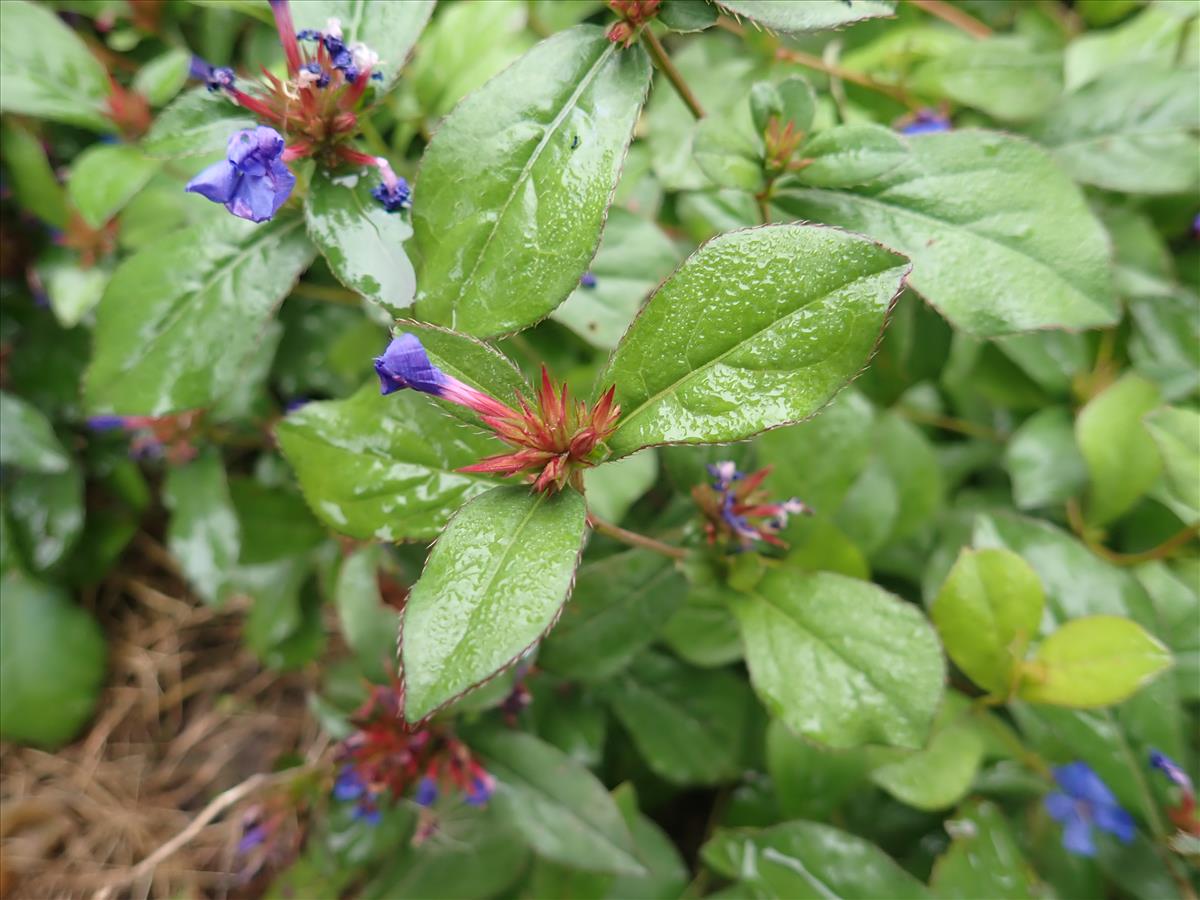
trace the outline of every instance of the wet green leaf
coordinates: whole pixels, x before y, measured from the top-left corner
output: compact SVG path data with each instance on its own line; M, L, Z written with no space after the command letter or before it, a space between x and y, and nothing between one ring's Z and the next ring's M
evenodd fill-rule
M889 306L908 269L903 257L851 234L815 226L779 225L724 235L711 241L684 263L657 291L626 334L598 383L603 387L615 383L622 416L608 444L619 457L649 444L728 442L811 416L863 367L877 341Z
M836 750L820 746L795 735L779 720L772 720L767 730L766 745L766 765L783 814L787 816L814 819L827 819L849 799L864 790L873 763L867 748Z
M240 548L240 528L232 503L224 467L219 454L207 451L188 465L169 468L163 488L163 501L170 513L167 536L168 546L192 587L210 604L220 605L231 591L230 577L237 562Z
M268 224L256 225L228 215L174 233L130 256L117 269L97 310L95 353L85 379L85 401L93 413L157 415L210 405L233 387L245 358L252 352L268 319L316 254L303 229L303 218L281 215Z
M83 531L84 519L84 477L78 466L73 463L64 472L24 472L7 487L7 510L16 541L34 571L43 572L57 565L67 558Z
M1153 412L1146 417L1145 424L1157 446L1164 466L1168 488L1175 500L1185 509L1190 510L1192 521L1200 519L1200 414L1194 410L1180 407L1167 407Z
M890 0L857 0L853 3L847 3L842 0L806 0L802 3L787 2L787 0L714 0L719 8L737 17L743 16L771 30L789 33L801 33L833 29L864 20L894 14L895 3Z
M72 165L67 184L68 193L72 203L88 224L98 229L124 208L158 171L161 163L145 156L136 146L116 144L98 144L90 147L77 157Z
M1039 632L1045 595L1036 573L1016 554L1004 549L963 550L950 572L931 608L930 614L950 658L978 685L1001 696L1007 696L1014 681L1014 669L1021 661L1030 642Z
M597 247L604 216L649 82L650 62L639 46L620 51L597 26L579 26L545 40L457 106L438 129L425 154L412 214L418 257L418 308L423 317L472 334L491 335L517 330L544 318L575 288ZM464 189L472 199L468 205L461 201Z
M4 25L0 32L0 110L58 121L98 131L112 131L113 127L108 117L109 79L104 66L79 37L48 7L23 0L12 0L4 6Z
M101 264L85 267L81 265L77 254L63 248L51 248L43 254L36 267L37 275L41 280L52 310L59 323L66 327L73 327L86 318L100 301L113 273L109 266Z
M1097 615L1069 621L1045 639L1025 668L1025 676L1018 693L1022 698L1033 702L1084 708L1111 705L1125 699L1173 663L1169 650L1134 621L1114 616Z
M305 207L308 233L338 279L349 288L381 306L394 316L412 304L416 290L415 273L402 245L411 236L412 230L400 213L389 213L369 193L379 181L374 174L355 173L331 175L320 169L314 176Z
M585 505L582 496L570 489L553 496L530 493L528 487L502 487L475 498L452 518L432 550L422 576L413 587L404 612L401 654L406 695L405 717L415 723L502 669L537 642L556 621L574 580L585 531Z
M434 538L459 506L496 483L493 479L455 471L501 449L499 443L444 415L432 399L408 390L381 397L377 383L369 383L347 400L309 403L292 413L276 427L282 451L295 470L303 493L314 513L330 527L356 538L389 541Z
M1034 47L1029 40L1016 36L1000 36L981 41L963 36L959 45L918 66L912 77L912 88L934 96L944 97L983 111L1001 121L1025 121L1035 118L1052 106L1062 91L1062 59L1060 53Z
M1082 195L1046 153L1027 141L995 133L967 130L910 138L910 161L851 191L795 188L782 191L773 200L786 216L826 222L867 234L913 257L911 285L957 327L976 335L991 336L1039 328L1082 328L1113 324L1117 316L1103 231L1084 203Z
M1000 808L986 800L971 800L958 810L954 818L946 823L952 838L951 844L935 863L930 883L936 896L949 900L969 896L984 896L998 900L1019 900L1040 895L1040 886L1035 872L1022 855L1013 832Z
M581 870L636 875L646 872L637 858L633 837L616 804L603 786L587 769L528 733L493 731L470 737L471 747L482 755L487 768L497 779L495 802L500 813L517 829L538 855Z
M1070 410L1064 407L1049 407L1034 414L1014 431L1005 450L1005 466L1012 480L1015 506L1021 510L1052 506L1063 502L1075 495L1086 485L1087 474L1084 462L1075 440L1074 425Z
M820 188L845 188L868 182L885 174L906 161L910 150L904 139L888 128L870 123L857 123L837 126L820 131L804 143L797 152L797 158L813 161L790 177L800 184Z
M220 92L209 92L206 87L200 86L185 92L178 97L157 116L141 144L142 149L148 156L158 159L171 159L212 154L225 151L229 138L237 131L255 127L257 123L253 116Z
M0 463L13 466L33 472L58 473L67 471L71 464L70 457L55 435L50 422L39 409L22 399L7 392L0 392Z
M799 735L833 747L853 747L865 743L882 743L915 748L923 745L942 695L945 666L935 633L919 610L873 584L831 573L804 573L782 568L767 575L753 593L737 597L731 602L742 629L751 681L767 708Z

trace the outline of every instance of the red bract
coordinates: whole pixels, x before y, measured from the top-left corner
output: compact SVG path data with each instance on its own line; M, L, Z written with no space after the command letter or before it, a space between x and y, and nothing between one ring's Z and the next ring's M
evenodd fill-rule
M613 403L615 386L611 387L590 410L584 402L571 402L567 385L563 384L560 392L556 390L543 365L536 413L522 396L517 397L521 412L509 409L498 415L481 415L482 419L502 441L518 449L514 452L490 457L459 471L497 474L508 477L523 472L538 472L532 484L536 491L558 491L568 483L582 491L582 470L595 464L589 457L595 448L611 434L619 417L620 407Z
M692 490L693 497L707 519L705 530L709 543L715 543L719 540L736 544L738 549L748 550L759 540L777 547L788 546L775 535L786 526L789 516L795 514L807 514L812 511L798 499L792 498L781 503L771 502L768 493L760 487L772 469L767 467L748 474L738 471L733 462L722 462L707 467L714 480L711 484L696 485Z

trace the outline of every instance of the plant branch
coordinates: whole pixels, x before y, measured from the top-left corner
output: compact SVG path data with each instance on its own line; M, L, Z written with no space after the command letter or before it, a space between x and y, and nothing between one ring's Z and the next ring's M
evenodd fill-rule
M931 15L942 20L976 39L984 39L992 36L992 29L984 23L958 8L942 0L909 0L913 5Z
M832 77L856 84L862 87L882 93L910 108L914 108L914 103L906 91L901 88L880 82L865 74L827 63L818 56L789 48L779 47L775 52L776 58L781 61L790 62L822 72Z
M651 29L647 27L641 31L640 37L657 66L669 80L685 104L696 119L701 119L705 117L705 113L702 107L667 54L665 49L661 42Z
M627 530L599 518L588 512L588 523L596 531L628 545L645 549L678 560L686 559L687 551L683 548L664 543L648 536Z
M1090 537L1078 503L1074 498L1067 500L1066 509L1069 523L1073 531L1085 544L1092 551L1106 560L1118 566L1131 566L1146 562L1168 558L1176 551L1200 535L1200 523L1187 526L1157 546L1137 553L1124 553L1112 550Z

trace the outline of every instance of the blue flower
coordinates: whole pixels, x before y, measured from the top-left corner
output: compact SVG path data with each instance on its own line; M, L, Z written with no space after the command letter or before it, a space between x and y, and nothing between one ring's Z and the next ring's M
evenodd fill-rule
M1150 754L1150 763L1153 768L1163 772L1171 782L1180 788L1186 793L1191 794L1193 790L1191 779L1178 764L1165 754L1157 750L1152 750Z
M1064 826L1063 845L1069 852L1083 856L1094 856L1096 852L1092 834L1093 826L1112 834L1126 844L1134 839L1134 822L1132 816L1120 806L1112 792L1086 763L1078 761L1054 769L1054 777L1061 791L1047 795L1044 802L1049 815Z
M381 821L381 813L377 806L370 803L360 803L352 813L352 817L356 820L371 826L377 826Z
M301 66L301 78L306 78L320 88L326 87L330 81L330 75L322 69L319 63L315 61L311 61Z
M295 184L295 177L280 159L284 149L284 139L273 129L262 125L253 129L237 132L230 139L227 146L227 159L205 169L189 182L185 190L197 193L214 202L223 203L233 215L255 222L270 220L290 194Z
M436 782L431 777L423 777L419 783L413 800L420 806L428 808L434 804L437 800L439 792Z
M208 90L212 92L222 88L232 88L235 83L235 75L232 69L227 67L214 67L198 56L193 56L190 61L189 72L190 77L205 82Z
M590 271L583 274L580 279L580 285L585 288L589 289L594 288L597 284L597 277Z
M396 175L394 180L389 184L387 180L372 188L371 195L382 204L388 213L397 212L406 208L409 204L411 194L408 182L402 177Z
M342 801L355 800L363 796L366 791L366 787L360 775L354 770L348 767L342 769L335 782L333 792L335 798Z
M413 334L403 333L392 340L382 355L374 359L374 366L380 381L382 394L386 395L405 388L411 388L421 392L441 396L446 379L445 374L431 363L419 339Z
M322 33L316 30L310 29L304 29L298 32L297 37L297 41L319 41L322 37Z
M491 776L481 771L472 776L467 792L467 803L472 806L480 807L485 806L495 790L495 782Z
M108 416L92 416L87 420L87 424L90 429L96 431L107 431L125 428L125 419L120 416Z
M267 828L263 825L259 824L247 829L244 833L237 846L237 853L241 855L245 855L255 848L264 844L268 836Z
M952 128L949 118L941 113L928 109L921 109L914 114L909 122L899 128L901 133L907 135L916 135L948 131Z

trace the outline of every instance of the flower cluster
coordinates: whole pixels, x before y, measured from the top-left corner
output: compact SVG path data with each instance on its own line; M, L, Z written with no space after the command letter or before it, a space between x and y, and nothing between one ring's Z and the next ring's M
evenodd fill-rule
M749 550L759 541L781 547L787 545L776 536L786 525L791 515L812 513L810 508L795 497L780 503L772 502L761 486L772 470L770 466L748 474L740 472L732 461L726 461L707 466L713 482L693 487L692 495L707 519L705 530L709 544L721 540L735 543L740 550Z
M269 0L288 67L286 80L266 72L250 93L239 88L232 69L212 66L197 57L191 61L191 75L258 116L264 126L235 134L230 140L227 160L203 171L186 188L225 205L232 214L258 222L271 218L290 194L295 182L285 163L313 156L330 168L343 164L370 166L379 170L383 182L371 192L390 213L408 207L410 190L406 182L394 173L385 159L357 151L347 143L359 129L359 107L369 82L381 78L378 55L363 43L345 44L339 20L331 18L323 31L307 30L296 34L288 0Z
M661 0L609 0L609 8L623 18L609 29L607 36L611 42L629 46L636 37L643 26L658 14Z
M335 799L355 803L354 817L369 824L377 824L381 818L381 802L397 800L414 786L413 801L424 810L416 839L421 840L431 832L435 822L432 810L443 795L462 795L469 805L484 806L495 789L495 780L474 758L467 747L442 728L432 725L414 731L403 721L401 691L397 686L373 686L369 698L353 717L358 729L337 748L339 770L333 789Z
M566 384L557 391L543 366L536 412L519 393L516 398L520 412L434 367L417 336L405 332L393 339L383 354L374 360L383 395L408 387L472 409L500 440L515 448L514 452L489 457L459 471L498 474L506 477L529 472L536 491L558 491L569 483L582 490L582 470L593 465L592 452L611 434L621 411L613 402L615 388L610 388L589 411L587 404L571 402Z
M197 452L192 442L195 427L199 422L200 413L190 412L176 415L160 417L138 416L94 416L88 419L88 427L94 431L108 431L123 430L132 434L129 450L130 456L136 459L163 459L174 464L184 463L194 458Z

